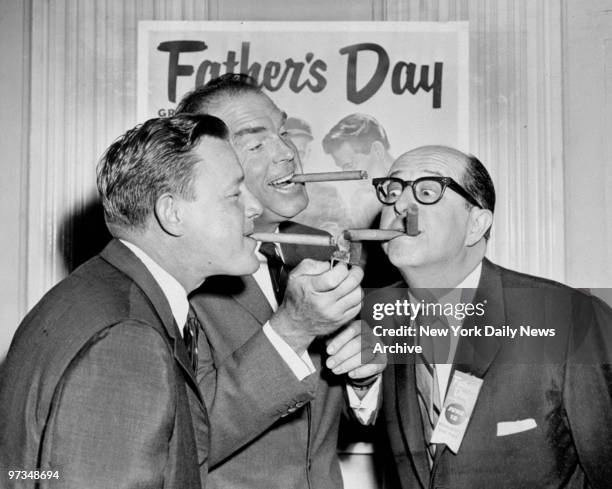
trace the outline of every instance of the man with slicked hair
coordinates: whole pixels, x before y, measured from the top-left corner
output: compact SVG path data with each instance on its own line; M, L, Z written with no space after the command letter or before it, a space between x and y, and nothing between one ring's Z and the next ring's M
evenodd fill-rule
M368 171L372 177L384 176L393 162L393 157L389 154L390 146L386 132L380 123L372 116L364 114L354 113L344 117L331 128L322 141L322 145L325 152L333 157L335 164L343 170L355 170L362 169Z
M386 175L393 162L393 157L390 153L390 144L385 129L377 119L368 114L354 113L342 118L329 130L323 139L322 144L324 151L332 157L336 165L343 170L366 170L370 179L342 183L342 194L347 212L348 221L344 223L344 227L367 228L379 228L381 206L370 184L371 179ZM364 273L363 288L373 288L385 286L398 280L399 276L396 269L389 262L378 242L365 242L363 247Z
M485 258L495 204L495 192L492 180L484 165L476 158L449 147L424 146L405 153L395 161L387 177L373 181L383 208L380 226L385 229L402 229L408 209L418 207L419 235L397 237L383 246L391 262L398 268L404 280L378 293L375 301L401 297L422 310L412 317L414 328L431 327L448 334L417 337L423 352L415 355L391 355L384 382L384 413L394 461L403 489L426 488L481 489L552 488L609 488L612 477L612 380L609 367L612 361L612 310L599 299L559 283L501 268ZM397 324L399 318L390 318L388 325ZM435 312L437 305L444 306L444 312ZM411 319L402 317L403 325Z
M161 488L204 489L209 449L209 427L206 409L195 378L193 363L196 350L186 348L194 327L184 331L189 309L187 295L210 275L251 273L259 266L254 253L255 241L247 238L262 207L244 186L243 172L228 141L227 126L216 117L183 115L165 119L153 119L127 132L109 147L98 166L97 181L107 225L114 238L101 253L78 268L43 297L19 326L0 373L0 485L4 488L60 487L65 488Z
M210 487L235 489L342 488L342 482L336 450L340 417L346 394L364 422L370 421L378 400L379 373L384 367L384 358L361 365L361 329L358 322L346 325L360 310L362 270L339 264L329 269L330 248L268 244L259 248L260 268L255 274L239 278L223 277L205 284L192 295L191 302L203 327L198 374L211 420ZM286 128L286 116L250 77L229 73L186 95L178 106L178 112L209 113L223 119L230 129L232 142L245 172L246 185L262 204L263 212L255 221L256 232L317 234L321 231L291 222L292 218L304 209L308 202L305 186L289 182L293 175L302 171L299 157ZM213 383L217 389L207 389Z
M345 116L330 129L322 141L322 146L326 154L330 155L338 167L343 170L366 170L370 179L385 176L393 162L393 158L390 153L390 144L383 126L371 115L356 113ZM369 186L369 180L348 182L343 185L343 191L351 219L350 227L370 227L375 221L381 209L380 204Z

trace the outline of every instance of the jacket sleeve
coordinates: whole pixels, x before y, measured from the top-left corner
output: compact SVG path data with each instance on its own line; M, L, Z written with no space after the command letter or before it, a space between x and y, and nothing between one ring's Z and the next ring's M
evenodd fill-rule
M609 487L612 476L612 393L612 310L595 297L587 303L583 302L575 308L579 313L575 315L573 335L570 340L565 374L564 393L564 403L573 440L575 444L580 464L591 488L602 489Z
M197 379L207 408L211 427L211 442L209 464L211 469L269 428L274 423L298 410L313 399L319 372L315 372L301 381L297 380L296 376L278 353L261 329L235 351L221 359L216 359L205 334L200 334L199 343ZM198 317L201 322L207 322L205 313L197 308ZM208 324L206 330L212 326Z
M168 461L169 441L173 435L176 395L172 356L160 334L150 327L139 322L123 322L106 329L92 339L72 362L62 379L55 394L52 408L42 444L41 467L45 470L58 470L59 480L40 481L43 486L70 488L162 488L164 484L164 471Z

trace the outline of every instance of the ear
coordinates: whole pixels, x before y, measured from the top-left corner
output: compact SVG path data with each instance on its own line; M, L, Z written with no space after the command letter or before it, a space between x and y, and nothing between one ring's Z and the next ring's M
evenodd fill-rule
M159 196L155 204L155 217L160 227L167 233L173 236L181 236L183 233L183 223L181 213L181 202L168 192Z
M370 151L370 155L373 151L376 157L379 161L383 161L384 157L385 150L383 145L382 142L378 141L374 141L371 145Z
M466 237L466 245L469 247L478 243L483 237L486 232L490 227L493 221L493 215L491 211L486 209L482 209L474 206L470 210L470 216L468 225L468 229Z

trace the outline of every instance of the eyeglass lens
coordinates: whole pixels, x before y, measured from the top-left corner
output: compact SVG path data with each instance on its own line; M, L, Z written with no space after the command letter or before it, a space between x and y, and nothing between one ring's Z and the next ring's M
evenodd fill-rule
M441 182L434 180L423 179L413 184L413 192L417 201L424 204L429 204L434 203L440 198L443 187ZM385 202L389 204L396 202L402 194L404 187L402 183L398 181L391 180L382 184L379 188L379 193Z

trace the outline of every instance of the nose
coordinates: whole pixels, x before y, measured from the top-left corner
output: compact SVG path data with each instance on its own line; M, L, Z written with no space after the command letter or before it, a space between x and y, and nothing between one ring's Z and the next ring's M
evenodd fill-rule
M243 183L241 190L246 219L253 220L260 216L263 210L262 206L258 199L253 195Z
M291 141L280 136L279 135L275 149L275 153L274 157L276 163L288 162L292 160L299 160L295 157L297 156L297 151L295 147Z
M398 216L404 217L407 213L408 209L413 206L417 206L419 204L414 197L413 190L411 186L407 186L393 206L395 214Z

